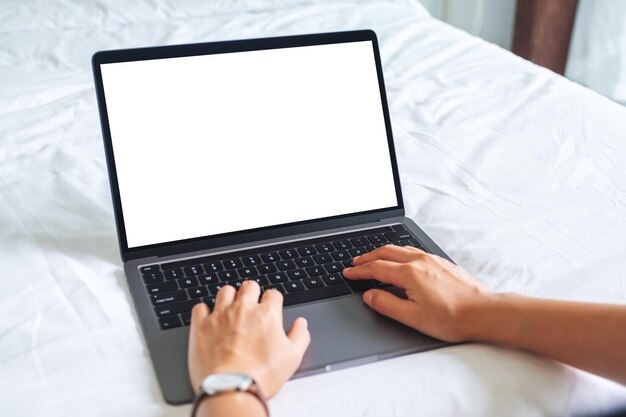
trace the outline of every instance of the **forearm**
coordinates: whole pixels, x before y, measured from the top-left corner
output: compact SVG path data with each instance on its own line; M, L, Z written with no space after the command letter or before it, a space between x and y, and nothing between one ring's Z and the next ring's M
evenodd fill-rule
M233 392L231 393L225 393L212 397L204 399L198 409L195 417L267 417L265 410L260 400L250 393L242 392Z
M626 385L626 306L547 300L520 296L513 294L497 294L489 301L472 313L469 321L468 340L506 344L537 353L570 365L611 379Z

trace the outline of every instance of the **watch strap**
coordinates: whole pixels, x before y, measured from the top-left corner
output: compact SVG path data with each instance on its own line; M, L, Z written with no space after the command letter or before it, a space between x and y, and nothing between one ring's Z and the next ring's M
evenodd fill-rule
M208 395L204 390L200 389L199 393L195 396L191 413L191 417L195 417L199 406L202 401L203 400L208 397Z
M220 394L231 392L239 392L248 393L254 395L261 403L265 411L267 417L269 417L269 410L266 399L259 388L258 384L252 378L252 382L247 390L233 389L234 390L224 391L218 392L212 395L205 392L201 387L196 396L192 408L191 417L195 417L200 404L203 400L207 398L216 396Z

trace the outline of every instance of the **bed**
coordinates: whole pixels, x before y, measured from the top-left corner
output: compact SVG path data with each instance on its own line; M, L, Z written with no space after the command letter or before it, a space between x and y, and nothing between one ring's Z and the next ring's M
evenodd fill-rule
M576 84L430 17L418 1L194 0L91 0L37 1L0 1L0 390L2 416L187 416L191 407L166 405L160 394L127 289L119 255L90 66L91 54L102 49L368 28L378 33L407 214L416 221L453 259L495 291L514 291L533 296L626 304L626 109ZM626 402L626 387L513 348L475 344L465 344L291 381L270 403L272 416L562 416L604 411Z

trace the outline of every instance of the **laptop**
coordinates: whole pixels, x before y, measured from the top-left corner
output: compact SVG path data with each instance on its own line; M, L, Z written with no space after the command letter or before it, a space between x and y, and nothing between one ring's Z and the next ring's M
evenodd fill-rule
M284 294L284 320L286 328L300 315L308 319L312 342L295 377L325 372L443 346L444 342L428 337L370 310L362 301L362 292L377 286L402 296L401 290L373 281L347 282L341 274L352 258L386 244L417 247L450 259L405 213L376 35L372 30L356 31L96 52L92 62L120 250L133 302L164 398L173 405L192 401L194 393L187 376L187 344L191 308L202 301L212 307L217 291L226 284L238 287L246 280L256 280L264 290L274 288Z

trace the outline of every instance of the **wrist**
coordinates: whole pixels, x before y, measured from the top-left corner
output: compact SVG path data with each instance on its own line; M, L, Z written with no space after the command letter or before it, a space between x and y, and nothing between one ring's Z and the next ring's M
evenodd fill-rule
M516 300L520 298L520 295L513 293L489 293L484 295L480 301L472 305L466 315L466 322L464 340L478 342L498 342L498 336L500 329L507 325L507 316L506 312Z
M204 398L198 407L196 417L217 416L238 416L242 415L251 416L261 416L265 417L267 415L266 410L262 402L249 392L232 391L213 396Z

